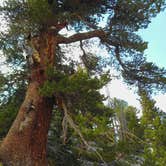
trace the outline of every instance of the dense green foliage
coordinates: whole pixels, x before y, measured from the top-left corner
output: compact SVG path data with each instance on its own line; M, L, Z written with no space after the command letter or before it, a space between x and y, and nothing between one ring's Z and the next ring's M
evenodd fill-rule
M144 165L160 166L164 165L166 161L165 154L166 150L165 133L166 128L165 113L160 112L158 108L155 107L155 101L151 99L148 93L144 90L140 89L139 92L141 96L141 102L143 111L143 115L141 119L141 123L143 127L144 133L144 139L147 143L147 144L144 148L144 153L143 157L145 158Z
M137 33L140 28L146 28L150 22L152 18L165 8L165 0L102 0L59 0L49 4L47 0L5 0L4 3L0 8L0 14L7 24L6 31L0 33L0 48L3 54L5 60L10 69L10 73L0 73L0 138L4 137L16 115L16 113L23 100L29 81L30 70L25 54L25 47L28 46L27 38L31 35L33 37L40 36L42 32L50 32L53 25L55 32L55 36L66 36L58 31L65 30L67 35L72 33L76 34L89 32L100 30L105 35L93 36L99 37L100 41L78 39L81 45L77 45L79 51L75 60L73 57L73 45L68 44L64 45L60 44L56 47L54 66L47 66L47 80L40 88L40 94L51 99L61 97L65 102L67 106L67 113L55 102L50 130L48 135L49 139L48 144L48 158L51 165L65 166L69 165L73 166L78 165L105 165L128 166L136 164L147 166L163 166L166 162L166 116L155 107L155 102L151 99L150 94L154 89L166 91L166 69L157 67L154 63L147 62L143 51L147 48L147 43L143 41ZM114 98L110 101L100 93L100 89L112 80L109 72L110 66L121 72L121 75L128 84L135 85L139 88L139 92L142 109L142 116L138 118L138 110L125 102ZM109 55L109 60L105 61L104 55L98 55L91 52L94 45L107 51ZM103 104L104 99L111 104L107 106Z
M82 141L79 136L77 132L73 132L73 128L69 127L67 134L67 139L65 143L63 141L63 131L62 126L63 114L61 111L55 110L53 116L51 125L49 133L48 150L48 157L50 164L54 166L56 162L56 164L64 166L69 164L74 166L75 165L99 164L104 162L108 164L123 165L131 165L135 163L146 166L150 164L155 166L159 165L163 166L165 162L165 157L166 147L165 143L166 137L165 133L166 127L165 114L155 110L155 119L150 115L154 113L155 107L150 106L154 102L146 98L141 98L142 103L146 103L146 106L149 105L149 118L144 109L144 105L142 104L143 111L143 115L139 118L135 115L138 111L137 109L131 106L128 106L126 102L119 100L115 99L111 101L111 108L107 109L103 112L95 116L90 110L84 114L73 112L71 114L74 120L75 124L77 124L86 141L87 141L89 146L87 152L86 145ZM13 112L10 112L10 116L4 117L1 112L1 137L5 136L6 132L10 126L11 122L7 119L13 120L12 116ZM8 108L10 108L10 104L8 104ZM8 111L5 109L4 113ZM149 120L146 121L147 116ZM8 126L2 127L8 124Z

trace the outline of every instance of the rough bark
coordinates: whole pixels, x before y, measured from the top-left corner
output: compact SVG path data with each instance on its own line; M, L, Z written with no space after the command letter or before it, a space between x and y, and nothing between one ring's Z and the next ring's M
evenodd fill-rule
M39 94L38 90L39 86L37 82L33 82L29 85L25 99L13 124L8 134L4 140L1 146L0 153L0 157L3 162L7 165L14 166L23 166L21 165L30 166L36 166L40 165L42 166L46 166L46 150L47 134L51 115L52 105L51 101L50 100L39 95Z
M47 98L40 95L39 90L40 86L43 84L46 79L45 71L48 65L53 65L54 61L55 49L56 41L53 35L48 33L49 34L43 34L37 39L33 39L33 43L36 50L38 51L39 61L34 63L34 65L32 68L31 77L30 81L23 104L21 106L17 116L14 122L7 135L3 141L0 148L0 160L4 165L9 166L47 166L46 154L46 150L47 136L51 116L51 112L53 107L53 102L51 98Z

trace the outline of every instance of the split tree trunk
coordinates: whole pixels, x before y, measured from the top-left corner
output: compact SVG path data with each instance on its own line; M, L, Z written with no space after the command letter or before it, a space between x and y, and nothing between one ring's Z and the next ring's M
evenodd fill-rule
M53 102L51 98L47 98L40 95L39 90L40 87L44 82L47 78L45 72L48 65L54 65L54 59L56 42L55 38L52 34L46 33L40 36L39 38L34 40L33 42L40 56L40 60L33 66L31 74L31 80L28 87L24 101L13 124L4 140L1 145L0 150L0 160L4 165L9 166L47 166L46 153L47 135L49 127L51 115L51 112L53 108Z

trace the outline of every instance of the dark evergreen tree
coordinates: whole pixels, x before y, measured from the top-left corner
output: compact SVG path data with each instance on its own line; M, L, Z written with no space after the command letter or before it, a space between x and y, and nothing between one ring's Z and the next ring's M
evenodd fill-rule
M166 145L165 143L166 135L164 134L166 130L165 119L164 113L161 114L160 110L155 106L155 102L151 97L149 93L144 89L143 88L139 88L140 99L142 108L142 112L143 114L141 118L141 125L144 127L142 128L144 132L143 134L143 138L146 143L144 147L144 151L142 155L144 159L143 166L149 165L156 166L161 166L165 164L166 160L165 154L166 152Z

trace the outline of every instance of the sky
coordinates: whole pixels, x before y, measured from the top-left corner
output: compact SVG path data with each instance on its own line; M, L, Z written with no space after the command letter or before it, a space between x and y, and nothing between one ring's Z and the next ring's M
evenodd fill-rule
M162 12L156 16L158 17L153 18L148 28L140 31L140 34L144 40L149 42L148 47L148 48L145 52L145 53L147 56L148 60L155 62L158 65L164 67L166 67L166 32L166 11Z
M166 11L164 11L157 15L157 17L153 18L147 29L140 30L139 33L142 36L143 40L148 42L148 48L145 52L148 61L151 61L155 63L159 66L162 67L166 67ZM138 96L134 91L134 90L129 87L122 82L122 80L113 80L109 86L109 87L104 90L107 91L109 90L110 97L116 97L120 99L122 99L128 102L129 104L134 106L140 109L139 97ZM152 97L156 100L156 106L166 112L166 93L164 94L159 93L155 96Z

